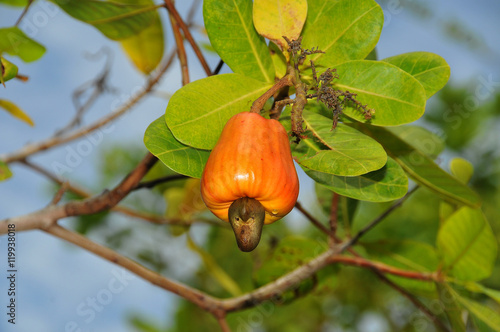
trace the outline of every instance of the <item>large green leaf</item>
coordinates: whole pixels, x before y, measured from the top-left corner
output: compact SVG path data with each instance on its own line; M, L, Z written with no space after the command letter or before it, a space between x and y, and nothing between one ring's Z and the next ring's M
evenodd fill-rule
M210 42L221 58L234 72L242 74L264 82L273 82L275 77L275 71L268 48L263 37L258 34L255 29L252 22L252 1L246 0L205 0L203 6L203 13L205 25Z
M4 52L13 56L17 56L26 62L31 62L37 60L42 57L45 52L45 47L27 36L24 32L17 27L11 27L9 28L0 28L0 54Z
M490 227L481 210L464 206L449 217L441 227L438 233L437 244L440 253L443 259L443 270L458 279L463 280L470 280L474 281L486 278L491 274L497 254L497 244L496 239Z
M332 132L332 120L322 115L309 111L304 110L303 117L310 136L314 135L319 140L320 144L311 137L302 140L295 149L296 160L303 166L315 171L342 176L355 176L364 174L379 169L384 166L387 160L387 156L382 146L377 142L371 138L353 128L349 127L340 122Z
M210 77L193 82L178 90L170 99L165 116L167 124L176 139L185 144L196 148L209 150L214 147L227 121L235 114L250 110L252 102L269 89L270 85L239 74L224 74Z
M391 126L405 124L415 121L423 115L425 108L426 100L426 96L424 88L414 77L397 67L387 63L379 61L359 60L344 63L336 67L339 76L338 80L334 81L334 87L357 94L356 99L364 105L376 111L369 123L381 126ZM346 107L344 113L350 117L362 122L366 121L362 112L351 104L351 107Z
M374 259L394 267L409 271L413 271L427 273L435 272L438 268L439 264L439 260L435 249L430 245L420 242L409 240L384 240L374 242L362 243L363 247L367 249L369 256ZM426 292L430 293L435 291L435 287L434 283L427 281L422 281L396 276L390 276L391 280L404 287L413 290L421 292Z
M68 14L78 20L82 21L95 27L107 37L113 40L121 40L137 34L155 21L155 16L154 12L158 7L148 4L144 5L142 1L125 1L128 3L120 3L108 1L88 0L50 0L55 3Z
M383 59L383 61L390 63L404 70L416 78L423 86L426 92L427 99L444 87L448 80L450 75L450 67L443 58L436 54L427 52L411 52Z
M23 7L27 5L28 1L29 0L0 0L0 4L5 4L7 5L19 7Z
M284 36L291 40L297 40L299 37L306 19L308 4L306 0L282 0L278 1L260 0L254 0L253 5L253 21L255 28L259 34L267 38L281 47L285 51L288 47L287 43L283 37Z
M204 150L198 150L184 145L176 140L168 128L165 123L164 117L162 116L150 124L145 133L144 140L145 145L151 153L160 159L163 163L176 172L182 174L196 178L201 178L204 167L209 156L209 152Z
M354 124L356 128L371 136L384 146L389 156L395 159L412 178L420 184L429 188L447 200L476 207L480 206L480 200L478 195L472 190L454 177L443 170L426 155L401 139L387 129L379 127L366 125Z
M357 1L347 0L308 0L308 16L302 33L303 37L302 46L309 49L317 47L326 53L312 55L309 59L314 61L317 66L332 67L345 61L363 59L370 53L377 43L383 26L383 12L380 6L373 0L361 0Z
M0 181L3 181L11 177L12 175L12 173L8 167L8 165L1 161L0 162Z
M398 136L398 137L418 150L423 153L434 159L444 150L445 146L444 142L441 138L434 134L429 130L419 126L413 125L407 125L403 126L389 127L386 129Z
M158 12L154 12L153 15L154 16L151 24L137 34L120 41L122 47L127 55L138 70L147 75L158 66L163 56L164 50L164 37L161 19ZM142 0L141 4L153 6L154 2L151 0ZM121 3L130 3L130 0L120 0Z
M303 169L307 175L320 184L333 191L341 195L364 201L381 202L391 201L403 197L406 193L408 189L408 179L406 175L399 165L392 159L388 158L386 165L379 170L355 177L344 177L313 171L303 167Z
M450 288L449 288L452 296L459 302L474 316L478 319L482 321L492 329L495 331L500 331L500 314L496 311L480 303L462 296Z
M500 304L500 290L492 289L486 287L476 282L465 282L464 285L466 289L473 292L480 293L484 294L488 296L499 304Z

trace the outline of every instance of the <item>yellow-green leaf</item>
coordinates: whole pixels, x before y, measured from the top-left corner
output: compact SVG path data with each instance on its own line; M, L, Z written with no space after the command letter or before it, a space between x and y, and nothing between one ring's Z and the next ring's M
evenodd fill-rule
M0 161L0 181L3 181L11 177L12 175L12 173L8 167L4 162Z
M154 22L154 13L157 9L157 5L152 5L144 4L143 0L133 1L119 1L75 0L51 0L64 10L70 16L93 26L103 33L107 37L113 40L121 40L137 34Z
M121 45L125 52L136 67L138 69L143 73L147 75L158 66L163 56L164 48L164 39L163 30L160 18L157 12L155 12L152 24L137 34L121 41Z
M259 34L267 38L280 46L282 50L287 48L287 44L283 36L291 40L296 40L300 35L307 16L307 0L254 0L253 7L253 20L255 28Z
M16 105L13 103L7 100L0 99L0 108L1 108L5 110L13 116L25 122L31 126L34 126L34 124L30 117Z
M493 268L498 249L496 239L491 228L480 209L473 209L467 206L463 206L446 220L439 230L437 238L437 246L443 260L443 271L460 280L473 281L481 280L490 276Z
M16 66L2 57L0 57L1 69L2 74L0 76L0 82L3 83L17 76L18 70L17 66Z
M8 28L0 28L0 53L5 52L13 56L17 56L25 62L31 62L36 60L40 58L45 52L45 47L27 36L24 32L17 27L10 27Z
M473 168L472 164L468 161L464 159L460 158L454 158L450 163L450 169L452 173L457 179L466 184L468 183L471 178L473 174Z

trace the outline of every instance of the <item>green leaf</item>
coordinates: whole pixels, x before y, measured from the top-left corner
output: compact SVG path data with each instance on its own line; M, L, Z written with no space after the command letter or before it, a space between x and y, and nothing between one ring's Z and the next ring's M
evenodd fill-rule
M341 176L355 176L364 174L379 169L384 166L387 160L387 155L381 145L371 138L356 130L340 122L332 132L332 120L327 117L321 115L313 112L304 110L303 115L304 122L308 130L309 136L314 135L324 147L319 144L311 137L302 140L295 149L296 160L303 166L315 171Z
M381 126L394 126L413 122L422 116L425 110L426 98L425 90L419 82L409 74L397 67L387 63L379 61L358 60L344 63L336 67L339 76L338 80L334 81L334 87L342 90L357 94L356 99L364 105L371 109L375 110L375 113L370 121L371 124ZM344 113L350 117L359 121L366 122L363 113L357 108L352 105L344 109Z
M283 36L287 37L290 40L297 40L299 37L306 19L308 5L306 0L282 0L278 1L258 0L254 0L253 5L253 21L255 28L259 34L277 44L283 50L287 50L288 45Z
M477 281L486 278L491 275L497 253L497 244L496 239L490 227L481 210L464 206L448 218L438 231L437 244L440 253L443 259L443 271L458 279L463 280Z
M204 167L209 156L209 151L199 150L184 145L176 140L168 128L162 116L150 124L145 133L144 142L149 151L156 156L167 166L176 172L185 175L196 178L201 178Z
M216 279L221 286L229 293L233 296L239 296L243 293L237 283L219 266L214 258L211 254L199 247L188 235L187 240L188 247L199 255L203 262L207 270L212 277Z
M164 37L161 19L158 12L154 12L152 22L149 26L135 35L120 41L122 47L127 55L138 70L147 75L158 66L163 56L164 50ZM143 4L153 6L154 2L150 0L142 1ZM124 0L120 0L122 3Z
M24 7L28 4L28 0L0 0L0 4L4 4L17 7Z
M1 65L0 70L3 74L0 78L0 83L3 83L17 76L18 71L18 67L13 64L4 58L0 56L0 61Z
M274 67L267 46L263 37L259 36L254 27L252 21L252 1L244 0L205 0L203 6L203 13L205 25L211 44L225 63L236 73L242 74L264 82L274 82Z
M408 179L399 165L392 159L388 158L386 165L379 170L355 177L344 177L313 171L303 167L303 169L307 175L320 184L333 191L341 195L360 200L375 202L382 202L391 201L403 197L406 193L408 189Z
M436 54L427 52L411 52L387 58L382 60L383 61L390 63L402 69L410 74L418 80L423 86L425 90L427 98L429 98L443 87L447 82L450 76L450 67L443 58Z
M227 121L234 115L241 112L250 111L251 103L269 89L270 85L239 74L224 74L209 77L193 82L178 90L170 99L165 116L166 122L176 139L185 144L200 149L211 150L215 145Z
M30 126L34 126L34 124L30 117L16 105L13 103L7 100L0 99L0 109L4 109L5 110L13 116L30 125Z
M453 295L453 291L449 285L445 283L436 283L440 300L443 307L449 319L451 327L454 332L465 332L466 330L462 315L463 310L455 295Z
M500 331L500 314L492 309L482 304L467 298L461 296L456 292L449 288L452 295L474 316L485 323L491 328L495 331Z
M276 77L280 78L285 76L286 75L287 67L287 61L284 55L277 45L273 43L269 43L269 49L271 56L275 69L275 77Z
M500 304L500 291L498 290L488 288L484 286L479 283L473 282L466 282L464 285L466 289L473 292L480 293L484 294L488 296L499 304Z
M382 144L389 156L396 160L407 173L418 183L429 188L447 200L476 207L480 206L480 198L474 191L443 170L426 155L399 138L388 130L380 127L366 125L354 124L354 127L372 137Z
M88 0L50 0L55 3L68 14L76 19L91 25L96 28L107 37L113 40L121 40L137 34L155 21L155 12L158 6L146 4L145 6L143 1L125 1L128 3L120 3L108 1Z
M0 182L9 179L12 175L12 173L9 168L8 165L1 161L0 162Z
M362 245L367 251L371 258L397 268L408 271L413 271L425 273L431 273L437 271L439 264L439 260L435 249L430 245L420 242L409 240L383 240L374 242L362 243ZM435 286L432 282L415 280L396 276L390 276L389 278L401 286L415 291L431 293L435 292Z
M17 27L11 27L9 28L0 28L0 54L4 52L13 56L17 56L25 62L31 62L37 60L42 57L45 52L45 47L27 36L24 32Z
M450 169L452 174L459 180L463 183L466 184L469 182L472 176L474 171L473 166L470 162L462 158L455 158L450 161Z
M443 140L439 137L428 130L422 127L414 125L406 125L402 126L391 127L385 128L410 145L424 154L434 159L444 150L445 144Z
M325 54L316 54L309 57L317 67L334 67L338 64L351 60L363 59L370 53L377 43L383 26L383 12L380 6L373 0L361 0L357 1L347 0L309 0L308 16L302 33L303 37L302 44L304 48L310 49L314 47L325 52Z

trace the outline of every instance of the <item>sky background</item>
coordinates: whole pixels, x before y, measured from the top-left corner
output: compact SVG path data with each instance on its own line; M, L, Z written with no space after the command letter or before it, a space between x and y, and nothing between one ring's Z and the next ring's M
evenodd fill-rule
M166 326L176 308L177 296L163 291L136 277L132 277L118 267L80 249L39 231L17 233L18 269L17 323L14 329L6 321L5 308L8 298L6 294L7 282L3 276L6 269L6 236L0 236L0 306L0 331L64 331L67 324L73 322L84 331L133 331L125 321L128 314L137 313ZM29 82L9 81L6 89L0 86L0 96L16 103L31 116L36 126L32 128L0 111L0 154L12 152L29 143L49 137L71 119L75 112L70 98L73 91L96 76L102 69L105 60L90 61L86 55L96 53L106 45L114 54L109 84L119 90L114 94L109 94L100 99L84 119L85 123L90 123L111 111L116 103L144 84L144 78L130 64L121 51L119 45L106 39L96 30L71 18L48 3L36 1L20 26L28 35L46 46L48 52L38 61L27 65L16 60L22 74L29 76ZM451 84L466 84L474 87L479 84L478 78L491 76L493 81L500 82L500 25L498 21L500 2L493 0L468 1L464 0L410 2L432 5L432 16L424 21L408 9L403 9L383 3L386 21L377 49L380 58L413 51L426 51L440 54L451 66ZM100 148L120 143L141 144L145 130L150 123L164 113L167 103L165 98L158 95L148 97L117 121L104 136L103 143L93 145L92 149L68 177L76 183L82 183L98 191L104 189L86 179L96 179L96 165ZM24 214L44 207L50 202L49 181L20 165L11 165L14 177L0 184L0 219ZM155 227L144 222L117 217L113 219L115 230L132 226L137 230L129 247L130 254L154 241L164 247L164 259L177 268L168 276L183 281L197 268L199 258L185 249L185 238L166 238L165 233L157 233ZM451 40L442 32L442 21L464 22L487 48L479 52L469 48L463 43ZM38 155L31 160L51 170L55 162L64 163L70 151L78 148L79 140ZM180 87L180 70L176 62L164 78L158 88L161 93L172 93ZM88 311L87 299L112 293L112 298L93 317L77 314L78 308ZM21 12L1 5L0 10L0 27L12 26ZM191 81L205 77L188 45ZM302 180L300 201L311 201L312 182ZM167 33L167 50L171 49L174 43L164 12L162 17ZM195 226L194 237L202 243L207 226ZM181 13L184 18L191 1L177 1ZM212 68L216 66L218 58L208 55L208 61ZM106 234L92 236L93 241L101 242ZM200 9L194 22L203 23ZM301 218L293 218L295 227L300 227ZM62 225L72 225L72 219L62 221ZM222 72L229 72L225 65ZM119 288L117 293L109 292Z

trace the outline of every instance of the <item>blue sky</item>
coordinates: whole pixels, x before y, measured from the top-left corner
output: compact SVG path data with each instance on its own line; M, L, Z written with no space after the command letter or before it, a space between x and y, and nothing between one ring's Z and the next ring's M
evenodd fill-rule
M6 322L3 309L0 313L0 331L64 331L66 323L74 321L84 331L132 331L124 322L129 313L140 313L164 325L175 308L177 297L162 291L138 278L134 278L103 307L92 320L86 321L87 316L78 314L78 308L88 309L85 305L87 298L109 295L110 284L121 270L112 264L39 231L18 233L17 243L19 271L18 278L18 324L14 330ZM17 150L27 143L46 138L72 118L74 111L70 94L83 83L93 78L102 69L103 61L92 62L86 59L84 54L97 52L105 45L113 51L114 59L110 84L120 89L119 94L103 97L85 117L86 124L109 112L116 101L143 84L143 78L129 63L116 43L109 42L96 30L72 19L52 6L44 7L37 1L20 27L48 48L42 60L29 64L20 64L20 72L30 77L29 82L10 81L6 90L0 87L0 98L10 99L31 115L36 125L33 129L0 111L0 154ZM500 40L498 19L500 3L494 0L466 1L443 0L438 2L426 2L434 7L433 19L424 22L412 15L408 9L400 11L384 7L386 22L377 49L380 58L413 51L429 51L443 56L451 66L451 81L476 85L478 77L492 75L494 82L500 82ZM104 143L97 144L69 176L75 182L85 184L85 178L95 178L95 166L99 148L119 142L141 143L144 132L149 123L164 113L167 103L164 98L152 96L147 98L114 124L113 129L104 134ZM0 184L0 219L23 214L45 207L51 199L47 194L48 181L19 165L12 165L13 178ZM130 253L148 246L151 240L165 248L165 260L180 267L170 277L183 281L196 269L199 259L186 249L183 238L167 238L154 227L140 221L115 218L112 230L130 227L140 228L134 235ZM492 49L489 55L480 55L458 43L447 40L441 31L440 22L451 17L464 22ZM64 162L70 150L78 148L79 140L49 152L36 155L32 160L50 169L55 161ZM176 63L159 86L159 91L171 93L180 87L179 67ZM0 27L13 25L20 12L0 6ZM196 80L205 76L188 46L191 79ZM4 308L7 297L4 293L7 281L0 277L0 308ZM311 182L302 185L301 200L310 200ZM201 240L207 227L197 226L193 233ZM4 235L0 239L0 253L5 253L6 239ZM178 1L182 14L191 1ZM209 63L213 69L219 59L209 55ZM168 33L167 49L172 47L174 38ZM6 271L5 259L0 258L0 271ZM105 235L95 235L92 239L100 243ZM202 17L199 12L195 18L201 25ZM62 225L71 225L72 220L65 220ZM298 217L294 224L300 224Z

